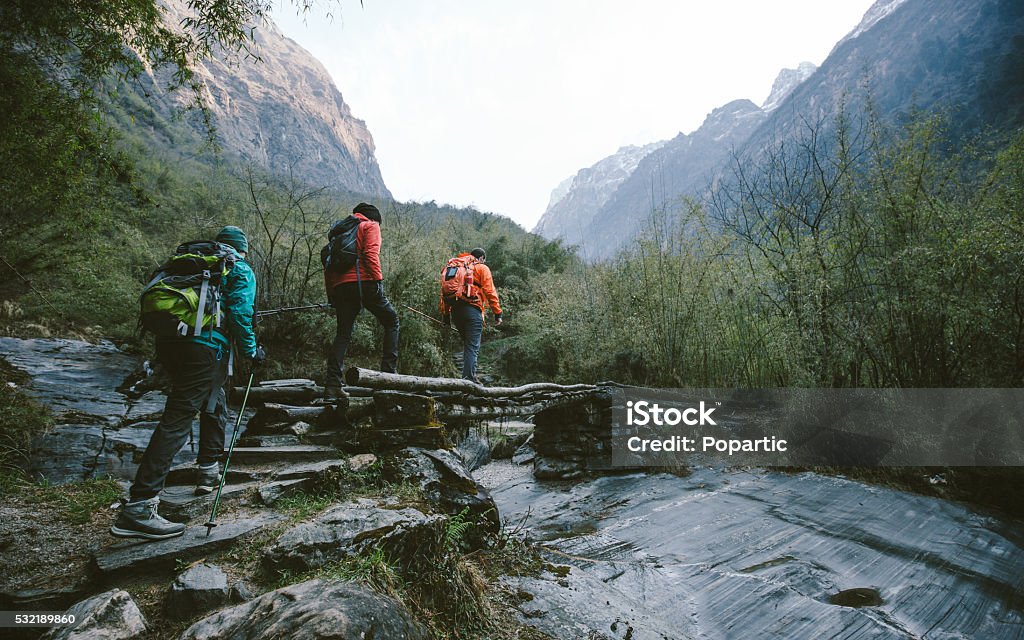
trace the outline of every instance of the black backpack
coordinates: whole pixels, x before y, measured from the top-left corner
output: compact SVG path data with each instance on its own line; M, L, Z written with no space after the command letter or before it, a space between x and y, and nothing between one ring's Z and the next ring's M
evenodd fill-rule
M358 255L357 236L359 226L362 221L354 216L350 216L333 224L328 234L328 243L321 251L321 260L325 271L341 274L349 270L356 264Z

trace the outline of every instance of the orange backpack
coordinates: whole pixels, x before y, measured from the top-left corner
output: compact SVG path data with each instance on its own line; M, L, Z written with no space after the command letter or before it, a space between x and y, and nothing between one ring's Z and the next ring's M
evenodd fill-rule
M458 300L474 299L477 295L474 284L474 268L478 261L473 255L465 255L450 259L441 273L441 290L442 306L450 307Z

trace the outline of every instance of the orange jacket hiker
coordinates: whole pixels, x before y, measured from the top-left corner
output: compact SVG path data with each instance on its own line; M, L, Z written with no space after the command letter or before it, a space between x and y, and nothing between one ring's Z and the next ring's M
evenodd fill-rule
M488 307L496 317L500 317L502 312L490 269L486 264L478 261L473 266L473 282L470 295L465 298L466 302L477 308L483 313ZM442 296L439 308L442 316L450 315L451 307ZM473 257L469 252L458 254L457 258ZM444 270L441 277L444 278Z

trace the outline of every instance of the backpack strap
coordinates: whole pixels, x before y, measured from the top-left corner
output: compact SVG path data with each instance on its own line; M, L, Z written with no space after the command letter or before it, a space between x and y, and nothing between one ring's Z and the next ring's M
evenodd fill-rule
M197 307L196 319L194 329L194 336L198 337L201 336L206 302L209 291L209 287L211 275L209 270L204 270L202 283Z

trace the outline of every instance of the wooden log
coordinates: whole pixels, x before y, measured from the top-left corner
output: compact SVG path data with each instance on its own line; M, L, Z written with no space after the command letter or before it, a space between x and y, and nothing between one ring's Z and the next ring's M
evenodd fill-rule
M374 407L374 423L377 428L392 428L419 425L430 425L436 423L436 403L434 399L428 396L396 391L382 390L375 392L373 397Z
M248 422L247 429L257 434L269 425L285 423L305 422L310 423L318 422L321 415L325 410L325 406L307 407L270 403L266 403L263 407L259 408L256 413Z
M315 385L304 386L293 386L276 385L252 387L249 393L249 402L254 404L267 403L302 404L310 402L323 396L323 388ZM234 387L232 398L240 403L245 394L245 387Z
M438 403L436 411L438 419L445 420L472 420L505 417L534 415L548 409L559 407L565 407L585 403L591 399L591 392L579 391L564 394L533 402L521 404L486 405L463 403Z
M373 370L351 367L346 371L345 379L348 384L364 386L373 388L415 392L436 391L444 391L461 392L477 396L492 398L518 396L540 391L556 391L560 392L581 391L592 391L597 388L592 385L581 384L565 386L552 383L536 383L515 387L486 387L468 380L445 378L432 378L380 372Z

